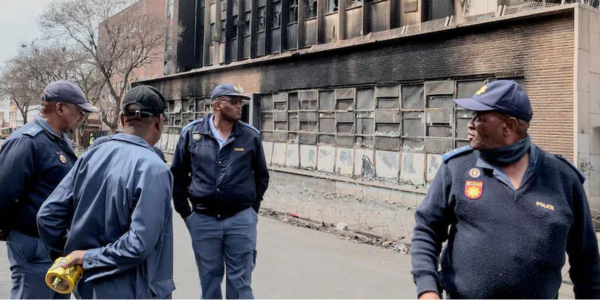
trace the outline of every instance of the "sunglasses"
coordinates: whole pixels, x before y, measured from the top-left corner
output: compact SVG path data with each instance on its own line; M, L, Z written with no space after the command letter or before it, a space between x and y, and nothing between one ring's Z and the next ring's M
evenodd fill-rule
M239 105L244 106L244 100L241 98L227 98L220 101L223 101L228 102L230 105L235 106Z

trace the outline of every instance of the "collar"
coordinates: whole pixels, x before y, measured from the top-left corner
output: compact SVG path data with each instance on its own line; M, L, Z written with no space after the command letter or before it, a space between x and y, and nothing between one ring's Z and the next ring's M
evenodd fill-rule
M214 118L214 113L210 113L205 116L202 119L199 125L199 133L207 135L210 133L212 133L211 129L211 124L213 116ZM241 134L242 133L242 129L239 123L240 122L235 122L233 126L232 131L229 136L237 136ZM215 125L213 124L212 124L213 127ZM194 131L193 129L192 127L192 131Z
M477 167L493 170L493 174L495 175L500 173L504 175L504 172L500 166L496 166L491 164L482 157L478 151L478 158L476 164ZM531 144L530 151L529 150L530 158L528 167L526 171L526 174L533 170L534 170L534 166L536 165L538 158L538 152L539 152L537 148L534 144Z
M231 134L231 132L224 140L221 136L217 129L214 125L214 115L211 115L209 121L209 125L212 133L215 138L223 142L227 140Z
M145 140L138 136L123 133L119 133L115 135L109 140L116 140L132 144L149 149L152 151L156 152L152 146L148 144Z
M40 116L37 116L34 122L38 125L40 126L52 137L56 139L60 139L64 141L69 141L68 136L64 133L63 132L62 137L58 136L56 132L54 130L45 119Z

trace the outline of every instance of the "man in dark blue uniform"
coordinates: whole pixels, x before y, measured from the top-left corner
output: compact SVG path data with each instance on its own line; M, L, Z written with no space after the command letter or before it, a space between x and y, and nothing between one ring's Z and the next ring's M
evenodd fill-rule
M173 242L171 198L173 178L167 166L156 154L152 146L160 139L163 123L163 115L166 105L163 97L155 88L141 85L133 88L125 95L120 118L124 133L118 134L100 146L94 147L82 156L48 199L42 206L38 214L38 227L41 238L52 256L71 255L73 259L63 267L81 264L85 273L74 293L78 298L117 298L130 299L169 298L175 288L173 278Z
M565 252L569 255L570 273L576 298L600 298L600 262L597 241L583 184L585 177L562 156L549 154L532 143L527 132L533 113L528 96L519 85L512 81L498 80L483 86L472 98L454 100L457 104L475 112L468 125L470 146L457 149L443 155L443 162L422 204L417 211L412 246L412 272L420 299L438 299L443 289L450 298L556 298L561 284L561 269L565 263ZM441 258L441 271L438 271L438 258L444 241L448 241Z
M184 219L191 235L200 278L202 297L211 299L222 298L221 283L226 269L226 298L231 299L249 299L254 298L251 287L251 274L255 265L258 212L263 195L267 189L269 177L259 131L240 121L242 111L243 99L249 99L240 88L226 83L216 86L211 97L214 112L199 120L191 123L184 127L175 152L171 170L174 176L174 193L173 198L175 209Z
M11 298L42 298L65 297L55 293L45 285L44 276L52 262L44 249L38 234L35 217L42 204L72 167L77 159L71 142L65 134L75 131L85 112L98 112L97 108L88 103L80 89L75 84L65 81L58 81L49 84L43 91L40 115L34 122L27 123L8 138L0 151L0 185L2 189L0 196L0 238L7 239L7 249L11 270L12 285Z

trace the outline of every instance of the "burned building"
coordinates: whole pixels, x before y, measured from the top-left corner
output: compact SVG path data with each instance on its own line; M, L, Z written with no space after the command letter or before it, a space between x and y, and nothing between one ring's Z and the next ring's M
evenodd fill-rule
M530 96L535 113L530 129L533 142L550 152L564 155L589 177L586 186L592 207L600 209L600 55L600 16L595 1L453 0L190 0L175 2L178 18L185 29L171 62L177 71L160 78L143 81L160 89L169 101L170 122L164 133L161 145L168 153L172 153L183 125L210 112L210 93L219 82L231 82L243 86L253 99L245 109L245 119L261 131L267 160L275 174L296 174L327 178L355 184L350 192L340 184L339 193L358 193L358 186L393 190L399 194L416 194L420 200L441 163L441 153L467 144L466 127L471 115L453 104L452 98L471 96L488 81L509 78L522 84Z

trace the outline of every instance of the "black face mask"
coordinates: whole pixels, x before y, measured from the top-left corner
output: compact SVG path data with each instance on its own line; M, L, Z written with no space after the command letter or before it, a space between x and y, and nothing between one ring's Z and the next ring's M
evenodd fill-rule
M505 166L510 165L520 160L527 152L531 146L530 136L528 134L525 138L518 141L512 144L494 149L490 150L480 150L481 155L485 160L494 165Z

